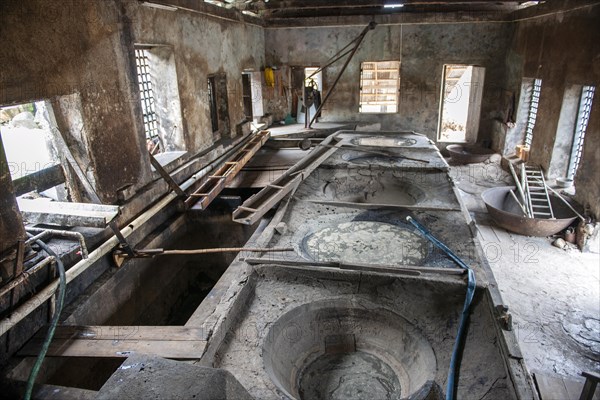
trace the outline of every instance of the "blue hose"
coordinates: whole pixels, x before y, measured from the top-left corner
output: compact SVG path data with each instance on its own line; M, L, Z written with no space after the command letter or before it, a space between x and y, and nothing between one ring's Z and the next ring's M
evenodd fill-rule
M476 279L473 270L468 266L443 243L436 238L424 227L410 216L406 219L431 242L437 247L443 251L459 266L467 271L468 275L468 282L466 295L460 320L457 336L455 341L451 358L447 381L446 394L446 400L454 400L455 382L458 365L459 348L464 338L466 323L468 317L476 286Z

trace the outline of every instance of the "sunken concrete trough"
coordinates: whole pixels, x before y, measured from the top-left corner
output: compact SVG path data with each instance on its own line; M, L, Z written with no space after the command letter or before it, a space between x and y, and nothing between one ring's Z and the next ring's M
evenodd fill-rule
M362 398L415 399L440 399L446 379L454 339L465 293L465 286L460 277L445 277L438 279L399 277L353 271L323 270L285 267L266 264L256 268L250 278L252 287L243 310L235 317L236 321L217 352L213 366L229 370L256 399L358 399ZM487 298L480 288L476 295L462 361L457 398L516 399L506 368Z
M346 203L355 206L400 206L413 208L426 209L460 210L460 206L454 194L453 186L447 173L435 170L427 171L414 171L398 169L340 169L318 168L307 178L294 195L301 200Z

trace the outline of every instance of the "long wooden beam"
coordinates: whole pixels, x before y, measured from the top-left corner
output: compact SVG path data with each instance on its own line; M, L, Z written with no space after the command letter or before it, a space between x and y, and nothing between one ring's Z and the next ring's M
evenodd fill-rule
M13 183L15 191L15 195L18 196L28 193L35 190L41 192L61 184L65 182L65 176L61 165L58 164L33 173L14 180Z
M166 358L183 359L199 359L202 355L206 346L207 334L202 328L196 328L180 326L58 326L54 338L46 356L55 357L90 357L113 358L125 358L134 353L153 354ZM45 338L46 330L42 329L18 352L18 356L36 356L39 352Z
M237 174L259 149L266 143L270 136L270 131L260 131L230 159L219 168L197 189L185 200L186 208L192 208L197 202L200 210L205 210L209 205L226 186L227 184L231 183Z
M288 194L294 190L300 182L312 173L318 166L341 146L342 142L337 138L337 134L332 134L318 146L316 147L302 159L278 178L264 188L258 193L252 196L234 211L232 217L233 221L243 224L251 225L258 221L265 214Z

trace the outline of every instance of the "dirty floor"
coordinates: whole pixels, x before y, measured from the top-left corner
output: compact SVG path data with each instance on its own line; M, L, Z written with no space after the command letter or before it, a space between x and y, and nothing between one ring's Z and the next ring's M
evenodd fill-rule
M485 163L451 167L451 173L470 212L478 224L480 240L489 261L504 300L513 316L513 325L529 371L538 371L581 379L581 371L600 371L600 255L596 253L582 253L575 249L566 251L552 246L550 238L527 237L505 231L494 224L489 218L480 194L489 187L512 184L511 179L500 167L499 163Z

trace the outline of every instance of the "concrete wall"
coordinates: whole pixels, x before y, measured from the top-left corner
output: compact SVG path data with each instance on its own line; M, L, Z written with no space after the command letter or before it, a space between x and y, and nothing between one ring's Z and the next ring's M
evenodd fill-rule
M570 140L563 140L565 136L572 137L572 132L564 132L564 129L570 129L570 124L560 122L565 92L575 85L589 85L600 86L600 31L598 27L600 20L600 4L566 11L549 10L548 15L539 17L532 16L515 23L516 31L507 55L507 87L515 92L519 91L521 79L525 77L542 79L540 106L534 130L530 158L532 162L540 164L546 171L560 169L560 165L551 165L553 151L563 151L567 159L570 152ZM596 92L585 139L582 161L576 176L575 185L577 190L576 199L591 210L596 216L600 216L600 181L597 174L600 169L600 98ZM538 14L546 10L539 9Z
M105 202L115 202L117 189L127 185L144 185L149 177L148 162L140 156L144 145L133 105L135 98L131 95L135 84L130 73L133 65L128 52L129 36L128 22L121 9L120 2L98 0L57 2L42 0L7 0L0 4L0 21L3 50L0 54L1 69L0 74L0 105L13 104L79 93L83 126L79 127L87 139L86 158L80 162L83 170L92 170L97 192Z
M181 140L190 157L201 151L212 148L191 163L173 174L181 182L231 146L235 124L244 118L241 87L242 69L260 70L264 62L264 35L261 27L226 18L206 14L208 7L217 12L224 9L202 3L202 12L157 10L141 6L137 0L67 0L63 1L33 0L8 0L0 2L0 35L3 45L0 57L0 106L46 99L52 104L59 130L77 161L104 203L117 203L122 188L128 187L126 195L128 201L122 209L121 222L128 220L168 191L167 184L151 171L144 133L134 54L134 43L161 44L171 46L176 69L183 124ZM0 147L0 253L11 249L24 235L4 154ZM216 145L211 129L207 96L207 74L222 73L227 74L230 130L221 134L226 139ZM0 365L47 320L46 308L41 307L11 331L10 346L6 344L8 335L0 337ZM104 261L96 264L69 286L69 302L86 288L110 265ZM160 224L166 214L165 210L153 220Z
M133 23L133 39L136 43L169 45L173 47L178 80L185 137L187 150L193 153L208 147L213 143L207 87L207 75L225 73L227 81L230 131L221 133L221 137L227 137L235 132L235 125L245 119L243 108L242 89L242 71L246 69L258 71L264 66L264 36L262 27L211 17L191 11L169 11L146 7L130 1L128 5L128 13Z
M443 64L448 63L479 65L485 67L485 83L479 132L479 140L490 139L493 119L499 116L499 102L504 84L504 58L512 33L512 23L474 23L436 23L380 25L368 33L358 51L345 72L323 112L322 120L341 121L382 122L382 129L399 129L414 130L436 140ZM266 28L265 33L266 61L268 65L279 66L283 65L298 66L322 65L360 33L365 26L340 26L334 27L286 28ZM399 113L393 114L359 114L359 82L361 61L401 60L401 78ZM328 90L343 63L338 62L324 72L324 91Z

